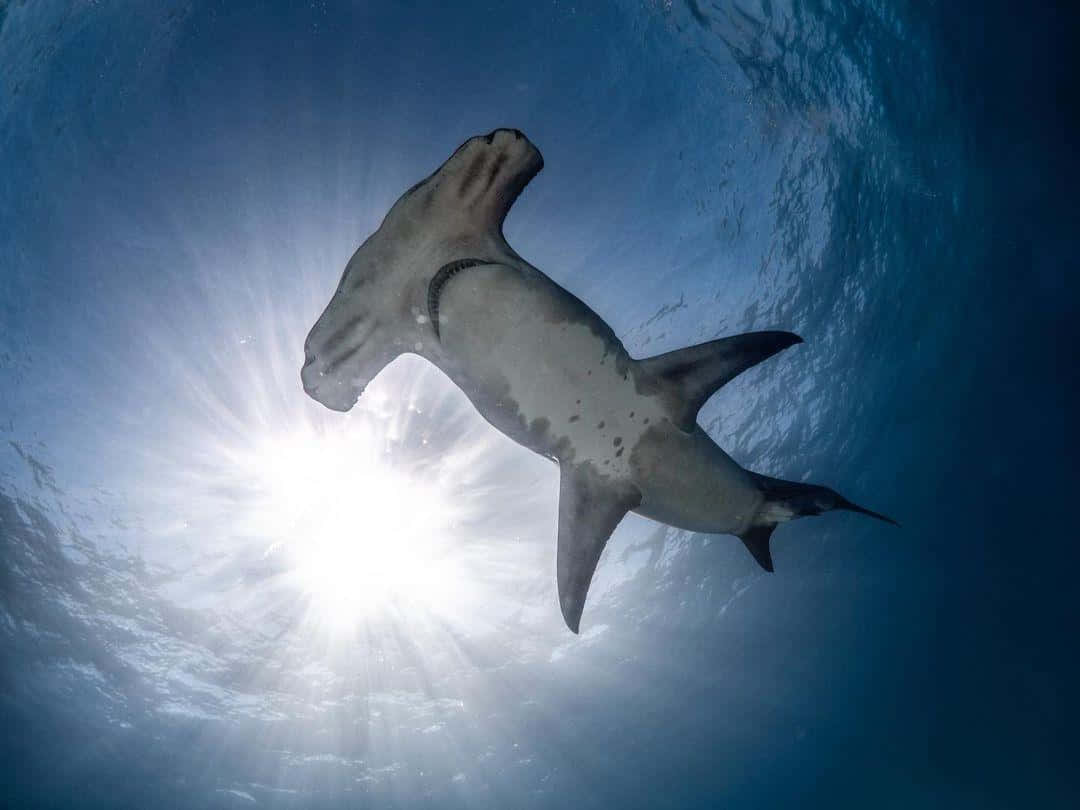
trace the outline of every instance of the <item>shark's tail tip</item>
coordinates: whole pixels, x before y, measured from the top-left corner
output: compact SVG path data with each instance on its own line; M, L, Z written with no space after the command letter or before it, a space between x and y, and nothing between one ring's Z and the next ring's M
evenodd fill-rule
M842 497L838 504L838 508L869 516L876 519L893 525L899 528L901 524L893 518L858 505Z

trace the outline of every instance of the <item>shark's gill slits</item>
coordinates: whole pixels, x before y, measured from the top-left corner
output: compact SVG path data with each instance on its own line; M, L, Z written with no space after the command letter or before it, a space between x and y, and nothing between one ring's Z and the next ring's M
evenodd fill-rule
M466 258L453 261L441 267L432 278L429 284L427 300L428 315L437 337L440 333L438 316L439 310L439 298L442 288L448 280L464 269L493 263L487 260L472 258Z

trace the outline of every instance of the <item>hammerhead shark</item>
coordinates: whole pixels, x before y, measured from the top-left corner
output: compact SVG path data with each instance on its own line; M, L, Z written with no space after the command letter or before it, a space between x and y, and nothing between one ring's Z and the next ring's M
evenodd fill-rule
M765 571L774 570L769 540L779 522L841 508L896 522L853 503L827 487L776 479L744 469L722 450L696 422L699 409L716 390L743 371L802 340L788 331L762 331L737 335L643 359L632 358L611 328L588 306L519 256L508 244L501 229L511 205L544 164L539 150L517 129L500 129L465 141L436 172L406 191L349 261L332 298L306 339L302 383L306 392L329 409L348 411L378 372L402 353L414 353L437 365L467 396L485 420L517 443L558 463L561 475L556 566L559 604L567 626L577 634L590 583L607 540L628 511L692 532L736 534Z

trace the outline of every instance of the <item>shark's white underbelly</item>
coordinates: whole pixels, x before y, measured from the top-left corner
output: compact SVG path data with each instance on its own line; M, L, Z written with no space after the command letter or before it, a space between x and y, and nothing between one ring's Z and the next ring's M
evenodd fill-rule
M746 473L701 431L688 434L673 425L655 389L639 380L634 362L598 317L543 276L528 275L502 265L473 266L446 282L441 291L438 312L441 342L458 366L457 380L484 417L516 441L565 463L591 463L600 474L633 482L643 494L639 513L699 531L723 532L741 530L761 501Z
M441 340L448 353L452 353L466 378L466 393L482 395L472 400L486 417L518 416L526 428L536 425L534 435L542 427L553 444L563 442L574 463L592 462L603 474L623 478L630 477L629 453L646 430L667 420L658 398L639 394L626 351L602 336L548 294L546 279L525 278L505 266L475 267L448 281L442 292L439 310Z

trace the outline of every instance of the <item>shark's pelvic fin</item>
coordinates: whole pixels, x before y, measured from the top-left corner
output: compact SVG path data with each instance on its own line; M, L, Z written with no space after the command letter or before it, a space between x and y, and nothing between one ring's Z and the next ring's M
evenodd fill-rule
M764 496L764 500L751 526L738 536L764 570L772 573L773 565L769 543L772 534L777 524L802 516L818 515L824 512L839 509L861 513L898 526L898 522L887 516L864 508L848 500L833 490L823 486L787 481L751 472L752 477Z
M772 534L777 524L757 525L752 527L739 536L754 558L765 571L772 573L774 570L769 543Z
M713 393L740 373L782 350L803 341L797 334L781 331L761 331L727 337L638 361L642 370L647 374L663 378L674 384L678 401L674 404L677 417L674 421L684 430L690 431L694 429L698 412Z
M560 607L567 625L574 633L578 632L588 589L603 549L614 530L625 514L641 503L641 492L631 483L613 481L597 472L591 463L577 464L565 463L560 466L561 473L557 554L557 578Z

